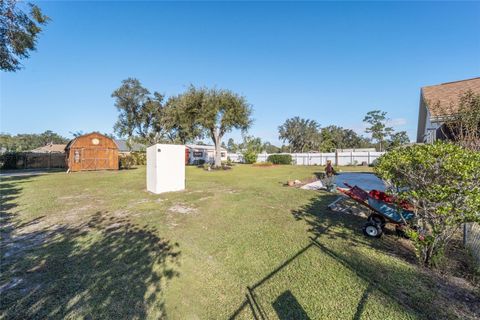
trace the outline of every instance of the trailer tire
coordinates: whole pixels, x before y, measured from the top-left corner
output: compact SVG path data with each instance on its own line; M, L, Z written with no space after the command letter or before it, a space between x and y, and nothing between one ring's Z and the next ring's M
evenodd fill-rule
M374 223L378 225L383 229L386 224L386 222L384 217L378 214L371 214L368 218L368 222L370 222Z
M362 228L364 235L365 235L369 237L380 238L383 233L381 226L376 223L372 222L368 222L363 226L363 230Z

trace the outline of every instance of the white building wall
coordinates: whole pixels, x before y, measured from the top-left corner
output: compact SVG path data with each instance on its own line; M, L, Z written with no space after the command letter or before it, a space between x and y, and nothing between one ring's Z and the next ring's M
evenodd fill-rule
M211 146L203 146L197 145L194 147L187 145L187 147L189 150L189 163L192 164L198 164L199 161L202 160L206 163L214 163L215 159L215 149ZM223 149L221 151L222 155L221 160L226 162L227 158L227 151Z

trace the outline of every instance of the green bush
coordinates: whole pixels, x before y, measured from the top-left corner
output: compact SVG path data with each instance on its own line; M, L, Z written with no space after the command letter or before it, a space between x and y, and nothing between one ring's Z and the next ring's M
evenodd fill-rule
M405 230L416 248L418 256L422 264L427 267L438 266L447 245L463 223L474 222L480 222L480 153L466 149L449 143L438 142L434 144L418 145L394 149L380 157L374 169L376 174L390 184L389 192L400 199L409 201L414 207L417 227Z
M134 161L134 165L146 165L146 152L142 152L138 151L136 152L132 152L131 155L133 157Z
M135 164L135 158L131 155L124 155L119 157L119 168L122 169L128 169L132 168Z
M257 160L257 152L253 151L247 151L243 153L244 162L248 164L252 164L256 162Z
M272 163L275 164L279 164L288 165L292 164L292 156L289 154L274 154L268 156L267 161Z

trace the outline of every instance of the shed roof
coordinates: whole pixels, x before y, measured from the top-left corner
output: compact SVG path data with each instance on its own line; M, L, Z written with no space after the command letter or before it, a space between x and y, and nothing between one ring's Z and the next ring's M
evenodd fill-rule
M438 85L426 86L422 88L422 94L425 102L432 117L437 117L455 113L458 109L459 96L464 93L470 90L477 94L480 94L480 77L452 82L443 83Z
M102 137L112 141L112 142L118 149L118 147L115 142L114 144L114 139L111 138L105 135L98 132L94 132L90 133L75 137L75 138L69 141L65 147L65 150L70 149L75 143L77 141L93 135L101 136Z

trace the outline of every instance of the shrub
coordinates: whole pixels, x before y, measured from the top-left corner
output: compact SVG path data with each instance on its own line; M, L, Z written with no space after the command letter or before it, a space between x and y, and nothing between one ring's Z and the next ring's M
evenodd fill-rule
M257 152L251 150L243 153L244 162L248 164L252 164L256 162L257 160Z
M135 164L135 158L131 155L124 155L119 157L119 168L122 169L128 169L132 168Z
M138 152L132 152L131 155L134 160L134 165L146 165L146 152L142 152L136 151Z
M268 156L267 161L272 163L275 164L281 164L288 165L292 164L292 156L289 154L274 154Z
M0 155L0 168L3 169L17 169L19 164L23 165L25 156L23 153L17 152L10 152Z
M231 167L235 165L235 164L231 159L230 157L227 157L226 165Z
M416 247L417 254L422 264L427 267L438 266L449 241L463 223L480 221L480 153L463 148L449 143L439 142L434 144L418 145L394 149L380 157L374 169L376 174L390 184L389 192L400 199L406 200L413 204L416 217L418 228L408 227L407 232Z

